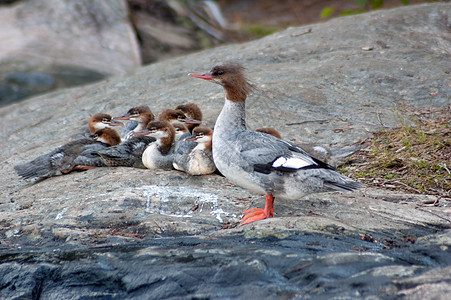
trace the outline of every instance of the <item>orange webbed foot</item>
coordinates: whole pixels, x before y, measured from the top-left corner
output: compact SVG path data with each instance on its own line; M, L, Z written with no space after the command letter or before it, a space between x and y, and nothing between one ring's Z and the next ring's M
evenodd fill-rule
M251 208L253 209L246 210L243 214L245 214L245 215L241 220L240 226L256 221L265 219L271 216L267 215L266 214L264 209L255 208Z
M266 202L265 207L264 209L256 208L252 208L245 211L242 213L245 215L241 220L240 226L256 221L261 220L268 218L270 218L274 216L274 208L273 210L274 197L270 194L266 195Z

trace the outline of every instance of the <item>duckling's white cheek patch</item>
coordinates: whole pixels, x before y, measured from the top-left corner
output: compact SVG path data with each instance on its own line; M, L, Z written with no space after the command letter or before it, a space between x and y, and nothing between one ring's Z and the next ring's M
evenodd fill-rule
M152 137L153 135L154 137L162 139L168 137L168 134L165 132L159 130L151 134Z
M197 138L197 142L200 143L205 143L210 141L209 137L205 136L203 137Z
M295 169L299 169L310 165L312 164L308 162L299 158L293 157L287 158L283 157L279 157L273 162L272 166L275 168L281 167Z

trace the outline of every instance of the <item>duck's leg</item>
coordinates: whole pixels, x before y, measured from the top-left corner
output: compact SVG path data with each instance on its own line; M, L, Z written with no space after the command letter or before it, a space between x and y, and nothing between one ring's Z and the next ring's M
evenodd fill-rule
M74 171L83 171L88 170L93 168L97 168L98 167L94 166L78 165L77 165L73 168L68 170L62 171L61 172L62 174L66 174L70 173Z
M249 209L242 213L245 215L241 220L241 222L240 226L256 221L272 217L274 216L274 210L273 206L274 202L274 198L272 194L267 194L266 197L265 209L253 208Z

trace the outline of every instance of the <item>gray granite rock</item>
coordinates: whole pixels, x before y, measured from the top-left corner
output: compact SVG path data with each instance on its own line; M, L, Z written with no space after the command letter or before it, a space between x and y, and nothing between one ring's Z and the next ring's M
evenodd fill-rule
M289 29L249 43L225 46L139 68L134 74L117 76L92 85L62 90L1 108L0 201L0 297L31 297L75 299L82 297L126 298L135 299L146 296L169 299L216 298L357 298L386 299L401 297L410 299L431 298L444 299L449 290L451 204L449 199L438 199L434 196L406 194L368 188L354 193L337 193L314 195L295 201L275 200L276 217L235 228L243 209L264 205L264 199L233 185L217 174L195 177L176 171L156 171L126 168L102 168L51 178L33 185L20 180L12 167L50 151L84 128L90 115L99 111L117 115L138 104L148 104L155 113L188 101L197 103L203 110L206 126L212 126L223 104L223 92L220 86L188 77L186 73L207 71L215 64L232 60L247 66L248 76L256 85L256 91L249 99L247 109L248 125L252 128L273 126L278 129L285 139L319 143L333 148L350 145L370 136L373 131L399 125L402 104L417 108L449 105L451 60L450 4L437 3L413 6L336 19L326 23Z

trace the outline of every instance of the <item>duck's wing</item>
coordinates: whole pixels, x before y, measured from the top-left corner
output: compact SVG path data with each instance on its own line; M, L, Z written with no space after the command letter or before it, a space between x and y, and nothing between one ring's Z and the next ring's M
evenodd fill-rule
M308 155L303 149L289 142L275 138L269 135L257 132L252 132L252 134L246 134L246 140L242 142L240 155L242 160L247 162L248 165L256 172L267 174L275 171L284 172L295 172L301 169L320 168L334 170L333 167Z
M72 141L66 144L56 148L47 154L42 155L27 163L18 165L14 167L18 175L25 179L31 179L35 178L39 180L58 175L62 172L73 168L75 158L82 153L85 146L96 142L94 140L85 138Z
M145 168L142 162L141 158L143 153L148 146L157 140L153 137L145 136L135 136L130 139L118 145L107 148L97 152L94 154L98 155L106 166L115 167L119 166L130 167Z

